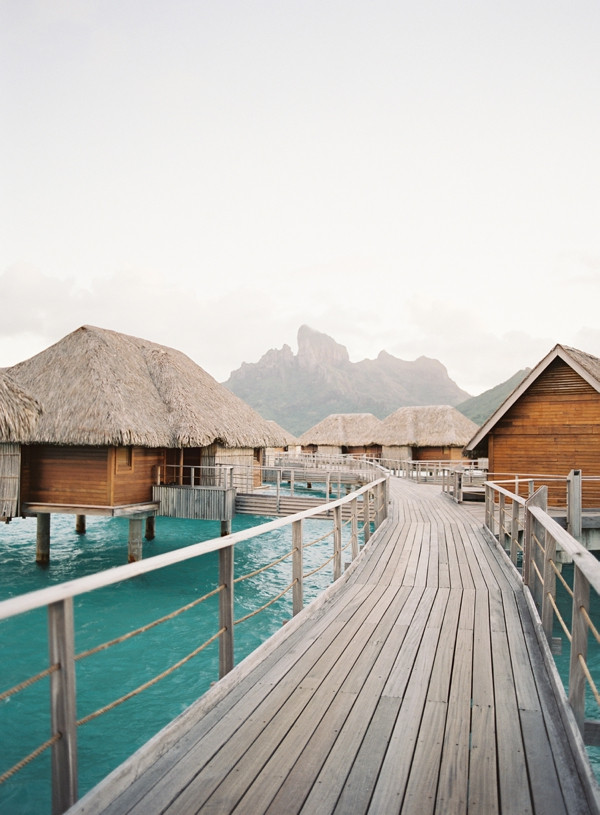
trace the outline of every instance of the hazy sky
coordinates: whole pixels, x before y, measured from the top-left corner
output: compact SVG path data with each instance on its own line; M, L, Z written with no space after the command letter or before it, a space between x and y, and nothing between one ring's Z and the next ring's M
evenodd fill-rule
M354 362L384 350L409 361L423 354L441 359L459 385L474 395L537 362L559 341L600 356L600 5L597 0L271 0L0 0L0 293L0 367L34 354L86 322L178 347L219 380L272 347L295 346L298 326L305 323L346 345Z

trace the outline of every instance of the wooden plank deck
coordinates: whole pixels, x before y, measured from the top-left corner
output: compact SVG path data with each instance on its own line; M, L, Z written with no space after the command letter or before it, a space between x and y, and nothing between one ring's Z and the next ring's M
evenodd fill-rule
M165 813L393 813L542 813L546 815L598 812L597 793L576 738L568 738L525 597L510 566L482 531L482 506L457 505L442 495L438 487L391 479L391 514L341 581L287 625L69 811L76 813L140 814Z

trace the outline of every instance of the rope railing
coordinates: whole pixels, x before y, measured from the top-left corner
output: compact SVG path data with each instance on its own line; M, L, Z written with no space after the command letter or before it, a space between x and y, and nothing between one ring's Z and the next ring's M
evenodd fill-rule
M517 568L517 545L522 553L521 576L539 613L543 631L551 650L554 650L553 626L556 620L570 644L569 672L567 684L569 701L582 736L597 744L600 733L600 720L585 720L585 695L587 686L600 704L595 682L591 674L592 667L588 657L588 636L591 631L596 643L600 646L600 627L591 619L590 592L600 595L600 563L568 530L577 527L581 530L581 504L577 505L574 496L580 498L581 471L573 470L564 481L567 485L567 530L548 514L548 484L543 485L525 499L494 481L486 481L486 527L506 552L506 536L510 537L510 558ZM506 503L510 500L523 513L523 523L517 523L517 511L513 512L509 531L505 527ZM563 590L571 605L571 619L568 623L557 599L557 588ZM572 586L565 578L557 558L559 551L561 561L573 564ZM516 487L523 482L512 480ZM522 544L517 540L522 532Z
M17 693L22 691L44 678L45 678L61 668L59 664L54 664L35 675L8 689L0 694L0 701L4 701Z
M79 661L130 639L180 615L184 612L200 604L219 593L224 589L223 585L218 587L199 598L172 612L147 624L118 637L82 652L79 653L74 656L75 661Z
M58 742L62 737L60 733L56 733L51 738L44 742L28 755L26 756L6 771L0 776L0 786L4 783L34 760L44 753L48 749Z
M293 555L294 550L290 550L289 552L273 561L270 562L264 566L257 569L249 573L247 573L234 579L234 584L244 581L273 568L275 566L287 559Z
M371 520L376 529L386 517L387 477L380 477L345 496L291 516L153 557L0 602L0 621L37 608L48 607L50 652L56 656L49 667L0 694L1 702L46 677L50 678L50 701L53 722L55 706L60 707L61 715L73 716L45 742L0 775L0 785L11 778L45 751L52 748L52 783L60 798L55 811L62 812L74 804L77 796L77 780L71 776L76 763L66 758L77 753L76 736L77 729L132 699L173 673L215 642L219 642L219 677L224 676L233 666L233 628L267 609L292 590L293 594L293 613L297 614L303 607L303 581L333 561L333 580L341 575L341 553L351 546L353 560L358 554L359 512L363 519L362 531L365 544L371 534ZM74 650L74 597L204 555L211 552L219 552L219 580L216 588L153 621L78 653ZM219 596L219 629L184 657L142 684L89 714L76 720L74 669L75 663L138 636L217 596ZM234 585L275 567L292 558L292 579L278 594L239 619L233 619ZM292 529L292 549L250 573L234 577L233 546L264 534L288 527ZM304 572L302 565L303 552L307 549L333 536L333 553L319 568ZM333 517L333 528L308 543L303 542L303 521L321 515L325 509ZM348 504L351 510L350 518L342 522L342 508ZM344 542L344 531L350 526L349 540Z
M240 618L234 620L234 625L237 625L257 615L280 599L288 592L292 589L296 582L295 579L277 595L256 609Z
M164 671L154 677L126 694L88 715L76 721L77 726L81 726L112 710L127 701L171 674L200 653L217 639L226 629L221 628L207 640L183 658Z

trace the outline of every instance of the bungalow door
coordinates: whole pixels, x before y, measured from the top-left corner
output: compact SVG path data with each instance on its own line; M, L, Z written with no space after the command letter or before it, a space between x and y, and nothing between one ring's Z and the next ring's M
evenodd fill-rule
M21 449L19 444L13 443L1 443L0 448L0 519L12 518L18 516L20 511L19 501L21 460Z

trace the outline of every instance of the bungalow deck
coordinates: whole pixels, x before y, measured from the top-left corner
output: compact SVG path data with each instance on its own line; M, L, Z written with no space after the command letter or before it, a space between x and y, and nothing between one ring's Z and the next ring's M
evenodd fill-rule
M597 789L579 739L563 709L520 583L500 551L482 532L482 505L456 505L432 486L391 479L391 515L371 539L361 555L340 580L73 807L71 813L256 813L486 813L598 813Z

